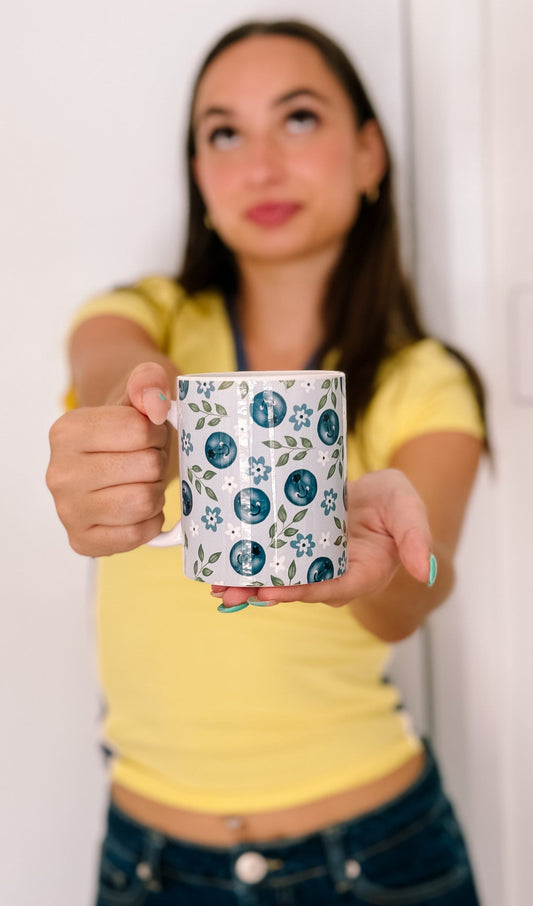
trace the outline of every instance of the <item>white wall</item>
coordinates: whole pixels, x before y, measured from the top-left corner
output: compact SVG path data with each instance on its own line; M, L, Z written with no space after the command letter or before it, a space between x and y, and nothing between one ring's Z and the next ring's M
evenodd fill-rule
M246 17L296 14L321 24L351 50L379 103L399 165L402 208L406 220L407 177L404 66L398 0L339 0L326 6L318 0L300 0L289 5L233 0L229 3L131 0L97 0L85 5L56 0L43 4L21 0L10 7L0 30L0 119L2 126L0 189L1 302L4 319L1 354L3 396L1 586L3 612L1 673L2 713L0 852L4 870L0 874L0 902L10 906L89 906L105 795L104 777L98 750L98 703L88 562L70 552L43 481L48 457L47 431L58 414L66 378L63 339L69 317L81 300L91 293L150 271L174 271L178 265L184 203L180 141L191 76L205 51L219 33Z

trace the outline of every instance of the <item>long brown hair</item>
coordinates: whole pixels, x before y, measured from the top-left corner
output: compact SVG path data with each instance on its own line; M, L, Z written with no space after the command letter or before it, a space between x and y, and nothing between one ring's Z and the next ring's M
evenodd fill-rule
M379 186L379 198L372 202L363 197L358 215L346 238L345 245L329 281L324 297L324 338L321 355L334 347L340 354L335 366L346 373L348 418L351 425L362 416L374 393L377 370L384 358L400 348L427 336L421 323L413 290L402 269L393 194L392 167L386 141L383 137L388 163L385 174ZM375 111L358 75L345 53L328 37L310 25L294 20L269 22L256 21L243 24L224 35L207 54L196 79L191 100L187 144L189 205L188 228L183 264L177 280L190 295L214 286L227 298L236 295L239 277L235 256L215 232L205 226L206 207L194 179L191 162L195 154L195 140L192 117L199 84L208 66L227 47L254 35L283 35L307 41L320 52L326 64L342 85L352 103L357 124L360 128L369 120L378 120ZM463 364L473 385L483 418L485 414L483 386L473 366L456 349L446 346Z

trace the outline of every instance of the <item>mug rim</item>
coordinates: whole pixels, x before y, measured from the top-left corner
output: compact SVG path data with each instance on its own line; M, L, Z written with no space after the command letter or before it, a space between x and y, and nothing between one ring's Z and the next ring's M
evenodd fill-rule
M217 379L232 378L237 379L241 378L272 379L292 379L296 378L305 379L332 377L345 378L345 373L341 371L316 369L304 369L300 370L264 371L261 370L251 371L235 371L215 372L187 373L179 374L176 379L178 381L188 379Z

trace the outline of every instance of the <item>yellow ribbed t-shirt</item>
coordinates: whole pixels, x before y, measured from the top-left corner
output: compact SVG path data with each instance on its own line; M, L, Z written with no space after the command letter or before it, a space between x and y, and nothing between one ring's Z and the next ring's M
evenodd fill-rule
M234 616L220 615L208 586L183 577L181 549L142 548L98 561L97 616L100 677L105 700L104 737L113 754L112 777L136 792L173 806L213 813L242 813L294 806L377 779L402 764L422 746L401 706L398 691L384 678L391 648L363 628L347 608L333 608L320 604L292 603L266 609L250 607ZM363 420L365 469L353 436L347 440L348 479L355 479L365 471L386 467L394 450L410 438L433 431L452 430L482 437L483 427L470 384L461 365L433 339L413 344L382 364L378 388ZM236 370L235 346L224 300L218 292L203 292L191 299L170 279L153 275L131 288L92 298L76 315L73 326L94 315L121 315L141 325L183 372L215 372ZM178 481L172 482L167 491L166 528L179 519ZM76 405L72 392L67 404Z

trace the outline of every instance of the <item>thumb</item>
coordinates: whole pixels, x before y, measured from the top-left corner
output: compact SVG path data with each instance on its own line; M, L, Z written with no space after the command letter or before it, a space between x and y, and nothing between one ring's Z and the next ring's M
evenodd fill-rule
M134 407L140 412L145 415L155 424L163 424L167 417L170 406L170 394L169 381L166 371L160 364L148 362L139 365L131 372L127 384L126 391L123 403Z

